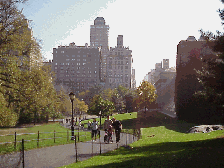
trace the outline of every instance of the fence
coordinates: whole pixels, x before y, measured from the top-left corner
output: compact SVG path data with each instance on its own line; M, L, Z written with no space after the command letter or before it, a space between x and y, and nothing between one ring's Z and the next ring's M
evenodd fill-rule
M20 153L19 151L17 155L15 155L7 157L6 158L5 162L2 162L6 164L6 166L4 167L8 167L7 163L11 162L10 163L10 168L13 164L13 167L19 167L23 166L23 168L25 163L24 160L24 144L26 140L22 139L22 141L18 141L17 140L18 145L20 148ZM91 145L89 149L92 148L92 156L96 155L97 154L101 154L101 145L103 145L102 147L102 151L103 153L108 152L107 146L106 143L103 143L103 136L105 136L101 134L101 141L100 139L99 143L93 143L93 141L90 143L84 144L87 145L87 144ZM116 148L120 148L118 147L123 146L126 148L129 148L128 144L133 142L139 139L139 137L137 136L125 133L122 133L121 136L121 140L122 140L121 144L119 143L113 144L116 145ZM79 158L82 156L83 152L87 152L81 148L79 148L83 146L77 145L78 138L77 135L74 135L74 148L72 148L76 150L74 150L75 160L73 161L77 162L80 159L82 160L83 158ZM54 137L50 139L52 139L56 138L55 134L59 132L55 132L54 130ZM12 162L11 160L13 159L14 161ZM21 144L21 148L20 145L18 144ZM18 142L20 142L22 143L18 143ZM72 136L67 136L70 137ZM25 159L26 161L26 158Z
M67 132L56 132L54 129L54 132L39 132L39 131L36 133L21 133L17 134L16 131L14 134L10 134L0 135L0 137L9 136L14 136L14 141L6 142L0 142L0 145L9 144L13 144L14 142L14 148L15 150L18 142L22 142L23 141L18 141L18 136L25 135L37 135L37 138L36 139L32 139L24 140L25 141L29 141L27 142L33 141L37 141L37 147L39 147L39 142L41 141L53 139L54 143L56 142L56 139L63 138L67 138L67 141L69 141L69 138L72 138L72 136L69 136L69 132L71 131L67 130ZM81 136L85 136L85 140L86 139L86 135L87 136L85 131L79 130L81 131L75 131L74 132L75 135L75 132L77 132L78 140L79 142L79 137ZM40 134L53 134L52 137L41 138L40 140ZM60 134L58 133L67 133L67 136L65 137L58 136L57 138L56 134ZM81 132L85 132L85 134L84 135L80 135Z

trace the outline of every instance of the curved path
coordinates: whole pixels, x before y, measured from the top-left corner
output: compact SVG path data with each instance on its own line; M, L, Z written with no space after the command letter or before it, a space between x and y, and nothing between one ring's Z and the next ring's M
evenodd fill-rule
M56 146L37 149L36 149L31 150L23 152L25 153L25 168L29 168L33 167L38 168L49 168L58 167L76 162L76 156L75 143L73 144L69 144ZM121 146L129 144L137 140L137 138L132 135L123 133L121 133L121 138L120 142L116 144L117 143L106 144L103 142L104 132L105 131L101 131L101 136L100 141L98 138L96 142L94 142L90 141L77 143L77 148L78 160L81 161L88 159L93 156L96 155L100 154L100 143L101 145L101 153L105 153L109 151L115 150L115 149L120 147ZM17 165L19 161L20 154L18 151L17 153L4 155L0 155L0 167L18 167L22 167L22 163L18 166ZM115 143L115 135L113 135L113 139Z

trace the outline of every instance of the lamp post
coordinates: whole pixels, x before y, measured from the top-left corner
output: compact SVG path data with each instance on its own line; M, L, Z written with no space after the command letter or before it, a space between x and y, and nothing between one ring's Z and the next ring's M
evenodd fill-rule
M75 96L73 92L72 91L69 95L70 99L72 103L72 124L71 129L72 133L71 140L74 140L74 120L73 107L73 102L75 98Z
M100 136L101 124L101 113L102 115L101 110L99 113L100 117L100 121L99 134L99 138L100 140Z
M101 113L102 115L101 111L99 112L100 118L100 130L101 128Z

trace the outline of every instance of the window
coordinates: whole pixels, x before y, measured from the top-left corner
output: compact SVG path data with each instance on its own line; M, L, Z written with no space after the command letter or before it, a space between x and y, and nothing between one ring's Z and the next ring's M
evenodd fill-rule
M63 70L63 67L59 68L62 70Z
M80 63L77 63L77 65L80 65Z
M64 53L64 51L61 51L61 53Z
M72 59L72 61L75 61L75 59Z
M72 55L72 57L75 57L75 55Z
M125 66L125 69L128 69L128 66Z
M56 51L55 51L56 53L58 52Z
M83 61L86 61L86 59L83 59Z
M77 55L77 57L80 57L80 55Z
M83 57L86 57L86 55L83 55Z
M83 63L84 66L86 63Z
M80 59L77 59L77 61L80 61Z
M97 72L98 71L94 71L95 75Z
M54 68L57 69L57 67Z
M66 59L66 61L69 61L71 59Z
M57 63L54 64L57 65Z

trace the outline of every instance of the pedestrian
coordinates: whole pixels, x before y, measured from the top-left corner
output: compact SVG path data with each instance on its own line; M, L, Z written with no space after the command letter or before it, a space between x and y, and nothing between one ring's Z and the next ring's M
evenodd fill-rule
M122 123L118 120L117 120L114 118L112 118L112 125L115 130L116 140L116 142L117 144L120 140L120 134L122 127Z
M112 121L110 120L109 116L107 116L107 120L105 120L104 125L104 130L107 131L108 130L110 125L112 125Z
M92 139L94 143L93 137L94 138L95 135L95 140L96 142L96 138L98 129L98 122L96 122L96 119L94 119L91 125L92 127Z

